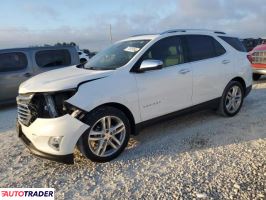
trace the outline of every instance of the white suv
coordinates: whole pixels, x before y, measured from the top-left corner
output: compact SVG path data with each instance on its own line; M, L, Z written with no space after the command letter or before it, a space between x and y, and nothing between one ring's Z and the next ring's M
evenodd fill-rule
M85 64L52 71L38 75L21 84L17 98L18 110L18 123L17 127L20 137L34 155L65 163L74 163L74 157L73 152L76 146L85 156L93 161L102 162L110 161L119 155L127 145L130 135L138 133L139 129L153 122L175 116L181 113L188 112L203 108L217 109L222 115L231 117L238 113L242 105L245 96L250 92L252 83L252 70L246 54L236 49L236 46L241 47L241 42L234 37L234 46L227 42L229 38L233 38L222 32L202 30L172 30L159 34L134 36L118 42L99 53Z

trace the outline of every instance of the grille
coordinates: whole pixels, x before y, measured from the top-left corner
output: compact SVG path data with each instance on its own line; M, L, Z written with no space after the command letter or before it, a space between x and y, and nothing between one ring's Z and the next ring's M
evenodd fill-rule
M31 112L29 108L29 104L33 96L34 95L20 95L16 98L17 102L17 107L18 121L25 125L26 126L28 126L31 120L32 116Z
M253 53L252 56L252 63L257 64L266 64L266 51L257 51Z

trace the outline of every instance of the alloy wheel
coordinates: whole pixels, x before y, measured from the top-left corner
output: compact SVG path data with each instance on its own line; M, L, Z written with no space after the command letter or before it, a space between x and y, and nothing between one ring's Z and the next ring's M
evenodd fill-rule
M96 155L102 157L110 156L111 155L118 151L122 145L125 139L126 134L126 130L125 125L121 119L117 117L113 116L105 116L100 119L95 123L94 124L90 130L88 137L88 142L90 150Z
M238 110L241 105L242 101L242 91L240 87L236 85L234 85L234 86L230 88L226 96L225 104L226 110L230 113L234 113Z

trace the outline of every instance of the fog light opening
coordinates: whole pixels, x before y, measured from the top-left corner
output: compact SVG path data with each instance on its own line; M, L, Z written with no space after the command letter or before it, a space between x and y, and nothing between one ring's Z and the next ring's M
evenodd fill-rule
M55 137L50 137L48 143L50 147L57 151L61 150L60 149L60 146L63 136L57 136Z

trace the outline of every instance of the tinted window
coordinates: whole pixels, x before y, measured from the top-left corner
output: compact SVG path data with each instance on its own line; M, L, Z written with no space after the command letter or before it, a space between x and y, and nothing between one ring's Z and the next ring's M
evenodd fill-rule
M226 51L222 45L217 41L214 39L213 38L214 49L215 47L216 56L218 56L223 55Z
M184 63L184 56L183 49L180 37L169 37L164 39L163 39L154 44L150 49L145 52L141 59L141 63L143 60L150 59L161 60L163 63L163 67L166 67L175 65L179 64Z
M21 70L26 68L28 64L27 58L25 54L20 52L13 52L11 53L6 53L0 54L0 72L16 71Z
M246 48L244 46L238 38L230 37L220 36L221 40L222 39L230 45L235 49L241 52L246 52Z
M45 50L37 52L35 58L36 58L36 62L39 67L47 67L64 66L71 65L71 58L70 54L68 50Z
M206 59L215 57L221 55L225 53L225 50L213 37L204 35L187 35L186 38L187 43L188 47L190 61L194 61Z

